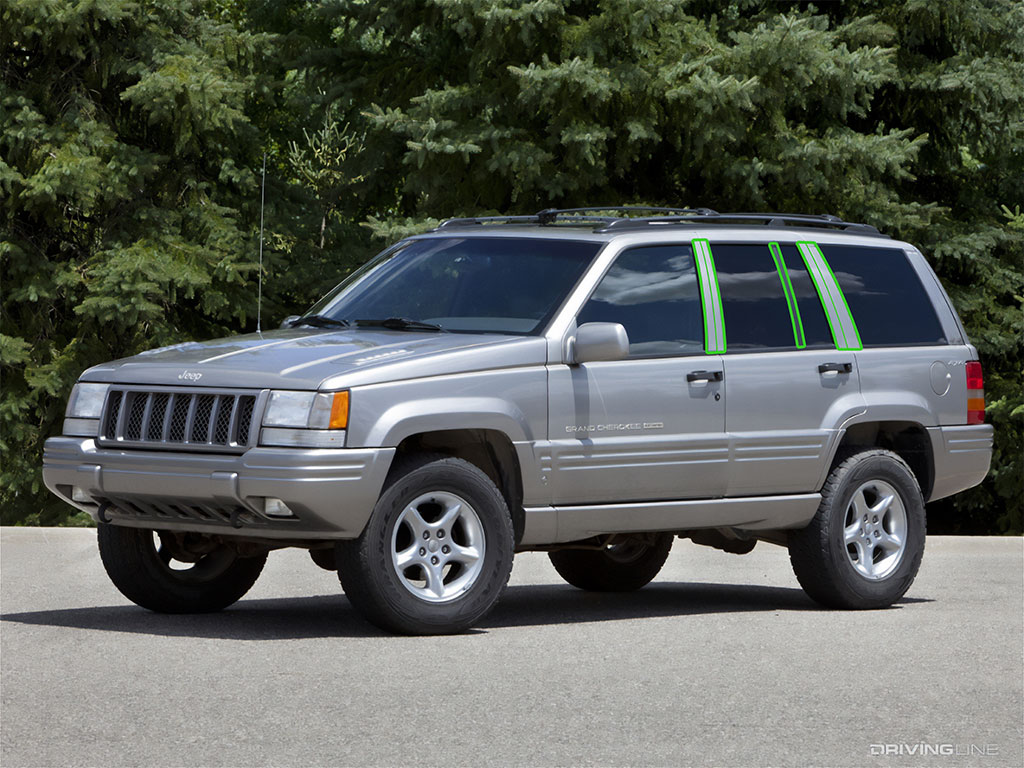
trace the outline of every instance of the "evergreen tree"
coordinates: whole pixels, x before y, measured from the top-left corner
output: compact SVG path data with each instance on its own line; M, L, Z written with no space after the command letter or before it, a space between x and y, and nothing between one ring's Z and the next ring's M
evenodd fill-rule
M838 214L919 244L947 286L981 354L996 445L992 472L983 486L929 511L941 531L1021 531L1024 423L1024 4L1010 0L803 3L636 0L381 0L132 3L110 0L78 5L7 0L0 8L0 265L4 271L0 315L0 502L3 521L59 519L61 506L40 489L41 440L59 430L64 397L78 372L90 364L161 344L251 328L259 161L269 152L266 316L279 317L312 300L368 255L369 230L387 240L453 215L532 212L548 206L643 203Z
M257 168L260 138L245 110L258 86L253 70L267 39L207 16L198 2L131 3L113 0L76 4L9 0L0 7L0 193L3 302L0 311L0 357L2 361L0 507L3 522L60 520L70 508L48 497L41 483L41 444L47 436L58 433L69 388L82 369L101 361L180 340L236 333L255 308L253 220L258 211Z

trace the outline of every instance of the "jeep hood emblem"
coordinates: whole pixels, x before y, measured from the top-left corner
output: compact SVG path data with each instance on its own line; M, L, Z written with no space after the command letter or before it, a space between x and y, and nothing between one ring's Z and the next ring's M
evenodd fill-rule
M178 377L179 380L183 380L190 381L194 382L200 380L203 374L199 372L193 372L188 370L184 370Z

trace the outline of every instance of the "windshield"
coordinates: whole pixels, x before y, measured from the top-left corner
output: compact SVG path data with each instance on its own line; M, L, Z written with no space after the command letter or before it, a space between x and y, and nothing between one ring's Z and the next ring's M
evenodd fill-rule
M459 332L488 332L526 335L540 333L600 248L601 243L504 237L414 239L378 256L310 309L307 314L363 326L382 325L389 328L419 330L424 323L440 326L440 330Z

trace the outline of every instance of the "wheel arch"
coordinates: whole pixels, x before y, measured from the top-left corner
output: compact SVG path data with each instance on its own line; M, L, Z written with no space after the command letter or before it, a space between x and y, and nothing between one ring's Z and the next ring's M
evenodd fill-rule
M400 471L405 461L419 454L434 454L463 459L477 467L489 477L504 497L511 516L516 545L521 541L525 526L525 513L523 507L523 488L521 467L514 445L509 435L498 429L476 428L439 430L413 433L405 437L399 442L390 472Z
M926 501L930 498L935 482L935 465L931 439L924 425L913 421L873 421L855 423L847 427L836 446L826 472L822 475L818 488L822 487L827 476L836 466L853 453L876 448L889 450L901 457L911 469L920 487L923 497Z

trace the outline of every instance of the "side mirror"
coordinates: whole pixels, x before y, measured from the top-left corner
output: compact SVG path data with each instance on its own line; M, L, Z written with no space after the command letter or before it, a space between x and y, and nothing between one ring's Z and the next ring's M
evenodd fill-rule
M570 348L570 364L579 364L588 362L620 360L626 357L629 351L629 342L627 332L620 323L594 322L579 326L574 340Z
M283 329L290 328L293 321L297 320L301 316L297 315L290 315L285 318L281 323L279 328Z

